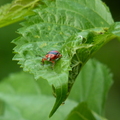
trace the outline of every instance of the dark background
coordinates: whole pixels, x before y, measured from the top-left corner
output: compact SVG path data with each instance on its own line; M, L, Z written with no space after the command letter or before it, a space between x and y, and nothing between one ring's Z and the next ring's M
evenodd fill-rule
M114 83L109 92L108 98L106 102L106 106L105 115L108 120L120 120L120 41L114 40L112 40L99 50L93 57L97 59L108 66L113 74ZM0 80L5 77L6 77L11 73L15 72L20 71L19 65L17 65L17 62L11 60L14 54L12 53L13 51L14 44L11 44L11 41L18 36L18 34L14 32L20 27L19 23L16 23L2 28L0 28L0 66ZM120 21L120 0L103 0L109 7L113 17L115 21ZM9 3L13 0L0 0L0 5L2 5L6 3Z

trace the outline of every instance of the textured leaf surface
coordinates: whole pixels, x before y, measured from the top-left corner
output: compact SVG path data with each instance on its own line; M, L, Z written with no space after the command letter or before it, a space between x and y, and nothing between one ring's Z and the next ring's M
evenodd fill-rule
M1 112L0 116L0 120L41 120L64 120L67 114L71 111L74 106L76 106L76 102L75 102L68 100L64 106L63 104L57 112L56 112L52 118L49 118L48 116L52 106L54 99L52 96L48 95L51 90L50 86L48 84L45 80L35 81L33 78L33 76L21 72L21 73L12 74L8 77L10 78L6 78L1 82L0 83L0 100L3 101L3 107L0 106L2 112ZM45 87L40 87L43 86ZM47 87L47 92L46 90Z
M11 4L7 4L3 6L0 7L0 27L1 27L14 23L23 19L24 19L25 16L33 14L34 13L30 10L33 9L39 0L14 0Z
M22 23L22 28L18 31L21 36L15 40L13 42L17 45L14 50L16 54L13 60L18 60L21 65L24 71L28 71L34 75L36 79L41 78L46 79L51 86L53 87L54 93L56 97L56 102L51 112L50 117L54 113L61 103L65 101L76 78L81 68L94 52L96 51L103 45L110 40L114 38L114 36L106 31L104 27L109 27L113 22L111 15L108 9L101 1L97 0L90 0L92 1L86 0L59 0L51 1L43 0L38 9L34 10L36 15L27 18L27 21ZM42 59L46 54L48 52L52 50L58 50L62 54L62 58L55 63L54 69L51 69L51 62L46 62L44 66L40 64ZM105 12L101 12L101 8L103 11ZM102 27L104 28L96 28L98 27Z
M86 101L88 105L89 108L95 112L100 115L103 115L106 99L107 94L109 89L113 82L112 81L112 76L108 68L104 65L103 65L95 60L89 60L87 64L85 65L81 71L81 72L78 76L76 82L75 82L70 95L70 99L72 99L78 102L82 102Z

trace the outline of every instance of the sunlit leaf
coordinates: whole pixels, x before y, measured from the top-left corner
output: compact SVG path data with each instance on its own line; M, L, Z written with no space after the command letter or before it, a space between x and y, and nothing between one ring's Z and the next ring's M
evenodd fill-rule
M28 71L30 73L34 74L35 78L37 79L41 78L46 79L53 89L56 100L55 104L50 114L51 117L56 110L66 99L69 94L71 88L81 68L92 55L102 46L110 40L114 38L113 34L107 32L109 25L113 24L113 20L109 11L107 7L99 0L90 0L92 1L86 0L57 0L53 1L43 0L38 9L34 9L35 15L27 18L25 22L22 23L22 28L17 31L22 35L13 41L17 45L14 49L15 54L14 60L18 60L20 64L24 71ZM53 68L51 68L52 64L50 62L46 62L43 67L41 60L50 50L57 50L62 54L62 58L58 60ZM102 13L101 9L104 11Z

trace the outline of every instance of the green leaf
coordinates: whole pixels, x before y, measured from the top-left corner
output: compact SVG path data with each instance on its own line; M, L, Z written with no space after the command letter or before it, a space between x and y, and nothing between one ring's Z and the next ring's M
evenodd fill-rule
M0 120L41 120L64 120L67 114L71 111L74 106L76 106L76 102L69 100L65 103L67 104L61 106L59 110L55 113L55 115L51 118L48 117L49 113L54 101L54 99L49 93L51 88L50 87L46 81L41 79L42 80L36 81L34 80L32 75L29 75L25 73L21 72L21 73L12 74L7 78L6 78L0 82L0 100L3 101L3 105L1 114L0 115ZM46 92L46 87L49 90L47 91ZM40 86L44 86L45 87L40 87Z
M88 108L86 103L82 102L84 103L80 103L77 107L73 109L66 120L96 120L94 116L92 114L91 110L88 109L90 108Z
M12 3L8 4L5 5L0 7L0 27L4 27L5 26L16 22L24 19L25 16L31 15L33 14L32 10L38 2L40 0L14 0Z
M17 45L14 49L15 54L14 60L18 60L20 64L24 71L28 71L30 73L34 74L35 78L37 79L41 78L46 79L53 89L56 100L55 104L50 114L51 117L56 110L61 104L61 103L65 101L78 74L81 68L92 55L94 53L102 46L110 40L115 37L110 33L108 33L104 27L108 29L111 24L113 24L113 20L109 11L107 7L99 0L90 0L92 1L86 0L57 0L53 1L43 0L39 7L33 11L37 14L27 18L26 22L22 22L22 28L17 31L22 35L13 41ZM44 66L40 64L42 59L46 54L48 52L52 50L57 50L62 54L62 58L55 63L54 69L51 69L51 62L46 62ZM103 11L102 13L101 8Z
M112 74L111 74L109 69L106 66L95 60L89 60L86 65L85 65L81 71L81 72L78 76L76 82L75 82L70 95L69 98L81 103L82 102L87 102L89 108L93 111L100 115L103 115L104 111L105 103L107 94L109 89L113 82L112 79Z
M111 32L115 35L120 38L120 22L116 22L111 26L109 31Z
M107 120L107 119L100 116L94 112L92 110L92 113L94 116L96 120Z
M66 120L106 120L106 119L98 115L94 112L89 109L87 105L87 103L83 102L79 104L78 105L78 106L73 109L68 116Z

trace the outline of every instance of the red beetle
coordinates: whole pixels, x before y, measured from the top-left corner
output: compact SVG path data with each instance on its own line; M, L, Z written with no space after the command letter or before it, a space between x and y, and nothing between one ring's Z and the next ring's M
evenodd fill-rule
M46 57L42 58L42 62L44 66L44 61L49 61L53 63L53 67L54 65L56 60L57 60L63 56L60 54L60 52L54 50L49 52L44 56Z

